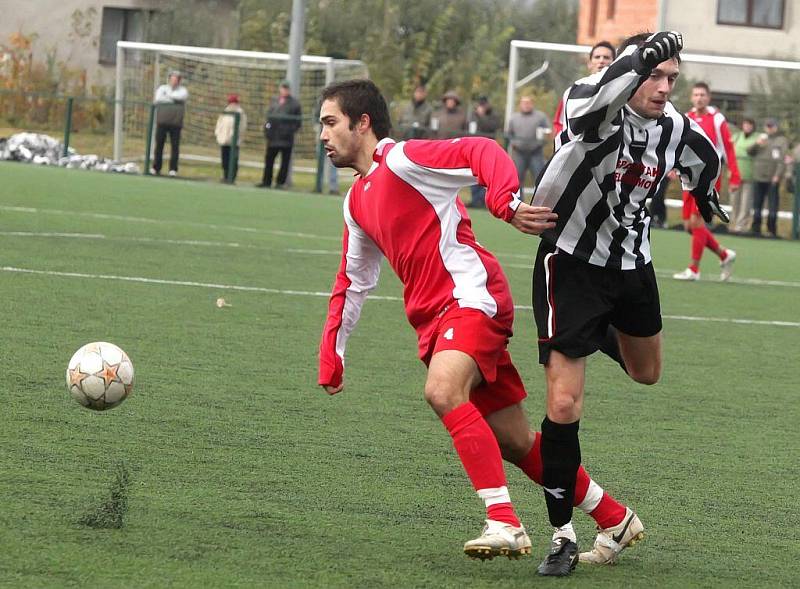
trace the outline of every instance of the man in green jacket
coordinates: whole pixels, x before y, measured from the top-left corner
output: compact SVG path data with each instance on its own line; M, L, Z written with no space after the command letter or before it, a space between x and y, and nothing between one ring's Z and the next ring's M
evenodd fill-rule
M736 133L733 140L735 154L738 164L741 180L740 186L729 191L730 203L732 207L730 227L730 233L745 233L752 227L753 196L754 188L752 164L753 157L748 153L748 149L757 142L758 135L755 131L755 120L746 116L742 121L740 132Z
M788 150L789 146L787 138L779 131L777 120L769 117L765 122L765 131L747 151L753 157L754 205L752 231L754 235L761 236L761 228L762 208L766 198L768 207L767 229L772 237L777 237L777 217L779 202L779 185L785 171L784 157Z

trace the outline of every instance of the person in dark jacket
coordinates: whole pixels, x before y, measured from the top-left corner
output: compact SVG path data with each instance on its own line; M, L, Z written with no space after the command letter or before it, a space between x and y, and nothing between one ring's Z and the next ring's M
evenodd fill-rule
M287 179L295 135L301 126L301 105L291 94L289 81L283 81L280 85L278 95L272 99L267 114L267 120L265 126L265 135L267 142L264 170L262 180L258 187L270 188L272 184L273 168L277 154L281 155L280 167L276 181L276 188L283 188Z
M496 139L497 133L501 128L501 122L494 110L487 96L480 96L470 119L468 129L470 134ZM485 201L486 187L476 184L471 186L471 202L468 206L471 208L485 208Z

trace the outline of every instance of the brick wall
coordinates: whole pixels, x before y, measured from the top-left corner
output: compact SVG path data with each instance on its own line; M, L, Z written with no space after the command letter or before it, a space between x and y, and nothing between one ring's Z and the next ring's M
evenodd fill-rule
M657 24L658 12L658 0L580 0L578 18L577 44L592 45L600 40L606 40L615 44L633 34L647 30L654 31Z

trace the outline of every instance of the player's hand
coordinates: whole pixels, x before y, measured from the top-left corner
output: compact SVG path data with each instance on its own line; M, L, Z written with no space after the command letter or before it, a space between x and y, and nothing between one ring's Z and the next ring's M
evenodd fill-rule
M344 387L343 383L337 386L323 385L322 386L323 388L328 395L334 395L342 391Z
M524 233L538 235L547 230L555 227L555 221L559 216L547 207L534 206L521 202L510 222L512 226Z
M729 222L729 216L720 205L717 191L714 189L711 195L709 195L707 199L699 198L695 199L699 210L705 222L710 223L713 219L714 216L716 216L725 223Z
M640 59L647 68L652 69L662 62L672 58L683 49L683 41L681 33L673 31L659 32L650 36L639 50Z

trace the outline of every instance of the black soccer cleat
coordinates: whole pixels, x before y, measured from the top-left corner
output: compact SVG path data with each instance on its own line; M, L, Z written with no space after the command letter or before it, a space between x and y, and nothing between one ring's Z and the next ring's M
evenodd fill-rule
M576 543L564 537L556 537L552 542L550 552L539 566L537 570L539 575L546 576L568 576L576 566L579 558L578 547Z

